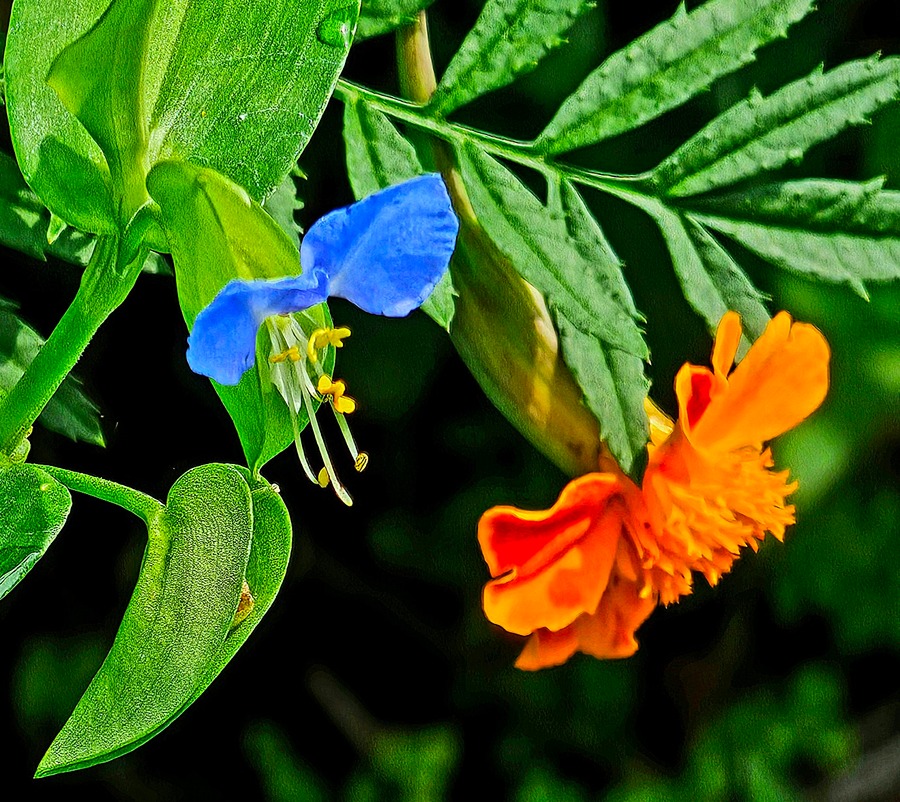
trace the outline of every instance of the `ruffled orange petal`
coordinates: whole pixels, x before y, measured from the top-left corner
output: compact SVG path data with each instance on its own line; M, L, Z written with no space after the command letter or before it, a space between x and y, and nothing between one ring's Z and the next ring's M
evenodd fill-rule
M734 363L742 334L742 328L739 314L730 310L722 318L717 329L711 360L711 363L716 374L727 378Z
M794 427L814 411L824 400L829 384L828 368L830 350L822 333L809 324L793 323L788 313L780 312L768 325L764 333L751 347L745 357L727 379L727 389L712 392L708 403L699 418L689 416L689 426L683 426L685 433L695 447L728 452L749 445L759 445ZM689 409L692 396L681 396L689 390L686 380L682 379L683 367L676 390L681 408ZM730 326L726 336L732 337Z
M623 506L609 501L619 488L619 480L612 475L595 473L580 477L568 484L551 510L530 512L510 507L497 507L486 512L479 523L479 542L494 579L486 585L483 597L484 611L489 620L513 633L529 634L538 629L561 630L583 613L595 610L608 580L621 531Z
M519 669L534 670L561 664L578 651L603 659L625 658L634 654L638 647L635 635L636 630L647 618L656 606L656 597L652 594L641 594L637 584L613 575L595 613L581 615L569 626L558 632L539 630L532 635L515 664Z

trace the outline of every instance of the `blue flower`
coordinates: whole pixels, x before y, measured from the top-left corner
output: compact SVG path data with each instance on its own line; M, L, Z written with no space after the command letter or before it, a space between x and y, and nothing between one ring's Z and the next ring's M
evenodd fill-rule
M311 227L301 243L302 275L274 280L231 280L196 318L188 343L187 359L192 370L225 385L234 385L255 361L257 331L266 318L302 311L331 297L345 298L366 312L392 317L403 317L422 304L446 272L452 254L459 225L442 178L436 174L426 174L377 192L354 204L323 216Z

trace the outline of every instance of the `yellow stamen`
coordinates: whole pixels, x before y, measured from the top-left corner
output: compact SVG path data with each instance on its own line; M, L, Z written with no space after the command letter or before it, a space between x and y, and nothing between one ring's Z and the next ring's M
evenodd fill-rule
M369 455L365 452L360 452L357 456L354 465L356 471L360 472L364 471L368 464L369 460Z
M356 401L350 397L345 395L346 385L343 380L332 381L331 378L324 374L318 378L317 391L324 396L331 396L331 400L335 411L344 414L349 414L356 410Z
M326 488L329 484L330 481L327 470L324 466L320 471L317 478L318 479L318 483L322 488Z
M339 348L343 347L342 340L351 335L350 329L345 327L337 328L320 328L313 331L308 341L307 354L311 362L316 363L318 358L317 351L329 345Z
M280 363L289 359L293 362L299 361L301 357L298 346L294 345L280 353L271 355L268 360L272 363Z

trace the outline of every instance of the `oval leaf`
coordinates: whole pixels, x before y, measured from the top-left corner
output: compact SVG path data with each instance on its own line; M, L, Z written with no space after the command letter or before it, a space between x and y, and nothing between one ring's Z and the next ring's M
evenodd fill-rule
M137 584L109 654L64 727L49 748L36 773L40 777L91 766L129 752L158 733L192 701L221 652L235 616L248 563L253 527L251 491L241 474L231 466L213 464L195 468L180 478L170 491L166 507L148 521L148 541Z

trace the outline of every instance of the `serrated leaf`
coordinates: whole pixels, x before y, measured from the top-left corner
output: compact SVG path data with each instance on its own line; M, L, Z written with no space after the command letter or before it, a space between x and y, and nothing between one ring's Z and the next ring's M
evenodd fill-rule
M354 194L358 200L386 187L425 173L412 144L402 136L384 114L355 99L345 100L344 134L347 170ZM421 308L444 329L449 331L455 309L454 300L455 293L450 270L443 277Z
M137 584L110 652L73 712L40 763L36 776L40 777L83 768L112 759L136 748L162 730L194 699L196 691L216 663L233 623L247 569L253 531L253 507L250 488L234 466L206 465L189 471L173 485L166 504L147 520L148 541Z
M70 492L51 476L35 466L25 464L0 467L0 600L9 593L24 577L43 555L65 523L71 504Z
M682 5L674 16L607 58L563 104L535 144L543 152L557 154L598 142L637 127L682 104L720 78L752 60L757 48L785 34L787 28L811 11L812 0L710 0L688 14Z
M650 437L644 403L650 387L641 358L609 346L599 339L586 334L563 318L557 318L564 359L584 392L586 404L601 423L601 433L611 452L623 469L632 472L639 467ZM572 241L587 263L591 264L604 291L632 315L638 316L631 294L622 274L622 264L580 196L570 184L563 183L560 200Z
M105 444L97 406L84 393L80 379L69 373L47 404L38 419L41 424L74 440L86 442L101 446ZM0 392L8 392L20 379L43 345L44 339L16 316L16 306L0 297Z
M303 208L304 204L299 196L293 173L289 173L262 204L262 208L268 213L288 236L299 251L302 229L295 219L295 212Z
M646 205L645 209L656 221L667 245L675 272L689 305L705 320L710 331L715 332L722 317L729 309L739 312L746 321L748 332L764 327L768 314L762 304L762 298L733 259L703 230L676 212L654 202ZM742 347L748 346L745 340Z
M591 0L488 0L476 22L445 71L429 105L435 113L445 115L478 97L512 82L516 76L531 71L550 50L564 42L562 35L582 13L596 4Z
M892 281L900 276L900 192L883 190L879 180L862 184L842 181L806 180L771 185L709 199L692 199L690 214L705 225L727 235L774 265L810 277L848 284L865 296L864 281Z
M546 298L551 310L556 310L577 327L614 347L644 359L649 355L634 317L611 296L598 279L594 266L585 260L568 233L564 219L550 211L501 163L474 145L464 145L459 151L462 174L478 218L490 236L511 260L524 279L537 288Z
M154 167L148 178L149 191L159 205L174 260L179 301L189 330L198 314L231 279L277 278L300 273L299 254L288 236L241 187L216 172L181 162L163 162ZM235 424L249 466L256 471L293 442L294 432L286 404L274 389L268 374L269 343L258 346L257 369L247 371L236 386L225 386L212 382ZM327 307L323 304L305 311L318 317L322 326L331 325ZM327 349L324 367L329 373L333 365L334 349ZM307 423L303 409L298 414L300 429Z
M865 123L876 110L900 97L900 58L875 58L846 63L826 73L820 70L765 97L756 92L722 114L659 165L652 174L653 185L661 191L678 196L693 195L729 185L800 159L809 148L832 137L849 126Z
M640 440L641 450L646 444L646 437L638 435L638 416L631 407L634 384L622 391L628 398L627 428L617 401L612 403L608 394L600 392L600 373L593 374L593 384L585 361L591 357L582 340L578 345L571 329L576 329L605 350L618 350L640 361L649 355L631 305L623 304L621 280L612 282L608 276L618 263L612 264L608 247L598 247L598 230L587 231L586 212L568 192L567 218L561 211L546 207L503 165L473 146L466 146L459 151L462 175L478 219L488 235L507 256L523 278L539 290L546 300L561 335L568 337L576 354L586 356L579 363L581 378L592 386L593 412L598 415L603 438L615 442L624 470L630 469ZM602 383L609 391L609 377Z
M419 11L424 10L432 4L435 0L363 0L357 30L357 39L369 38L390 32L404 25L414 22Z

